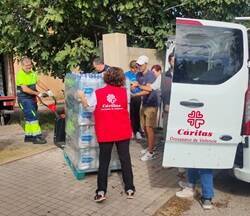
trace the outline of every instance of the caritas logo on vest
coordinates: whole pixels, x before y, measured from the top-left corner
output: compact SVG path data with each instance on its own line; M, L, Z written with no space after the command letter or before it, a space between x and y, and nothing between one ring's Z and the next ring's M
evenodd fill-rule
M116 104L117 100L114 94L108 94L106 97L106 99L107 103L104 103L102 106L101 110L119 110L123 109L121 105L120 104Z

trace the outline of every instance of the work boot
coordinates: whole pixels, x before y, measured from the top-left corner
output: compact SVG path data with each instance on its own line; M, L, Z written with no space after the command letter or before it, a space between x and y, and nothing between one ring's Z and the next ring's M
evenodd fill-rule
M40 136L36 136L35 138L34 136L33 143L34 144L46 144L47 142L45 139Z
M33 136L25 136L24 138L24 142L33 142L33 138L34 140Z

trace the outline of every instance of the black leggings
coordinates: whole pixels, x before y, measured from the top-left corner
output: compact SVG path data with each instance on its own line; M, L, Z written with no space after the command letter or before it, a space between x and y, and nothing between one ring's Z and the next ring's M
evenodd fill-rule
M129 190L130 189L135 190L135 188L133 182L133 175L131 161L129 150L129 144L130 140L123 140L121 141L107 142L103 142L99 143L100 152L99 157L99 166L97 182L97 188L96 192L100 191L104 191L106 193L107 189L108 173L109 164L111 159L111 155L114 142L116 144L117 150L121 164L123 181L125 186L125 191Z

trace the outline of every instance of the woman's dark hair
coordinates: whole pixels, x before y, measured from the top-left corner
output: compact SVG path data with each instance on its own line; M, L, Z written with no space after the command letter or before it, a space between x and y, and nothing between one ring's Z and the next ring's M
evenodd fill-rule
M161 66L159 65L153 65L151 69L151 72L154 68L157 72L162 70Z
M122 69L118 67L110 67L104 74L104 82L107 84L114 86L118 86L118 87L126 85L125 84L125 77L124 73Z

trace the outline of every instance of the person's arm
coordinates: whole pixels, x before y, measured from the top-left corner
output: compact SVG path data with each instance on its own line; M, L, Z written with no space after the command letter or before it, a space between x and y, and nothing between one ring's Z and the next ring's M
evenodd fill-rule
M146 84L148 85L138 85L140 89L141 89L145 91L149 92L153 90L151 86L151 84Z
M133 83L133 87L136 88L134 87L139 87L141 89L145 91L151 92L152 90L156 90L160 89L160 84L157 79L155 82L146 84L147 85L142 85L137 82Z
M151 88L151 84L143 85L142 85L137 82L133 82L131 86L133 89L137 87L139 87L141 90L150 92L150 91L154 90Z
M78 99L79 98L81 103L84 108L85 106L85 108L89 106L87 98L84 93L83 91L79 90L77 92Z
M37 97L40 93L40 92L32 90L32 89L27 86L23 85L22 84L21 88L23 92L31 95L36 95Z
M97 103L96 95L95 92L92 94L90 98L87 98L83 91L79 90L77 92L77 96L80 100L80 101L83 106L83 107L87 108L88 107L95 107Z
M135 94L132 94L133 97L142 96L147 95L151 92L149 91L143 91L145 90L141 91Z

